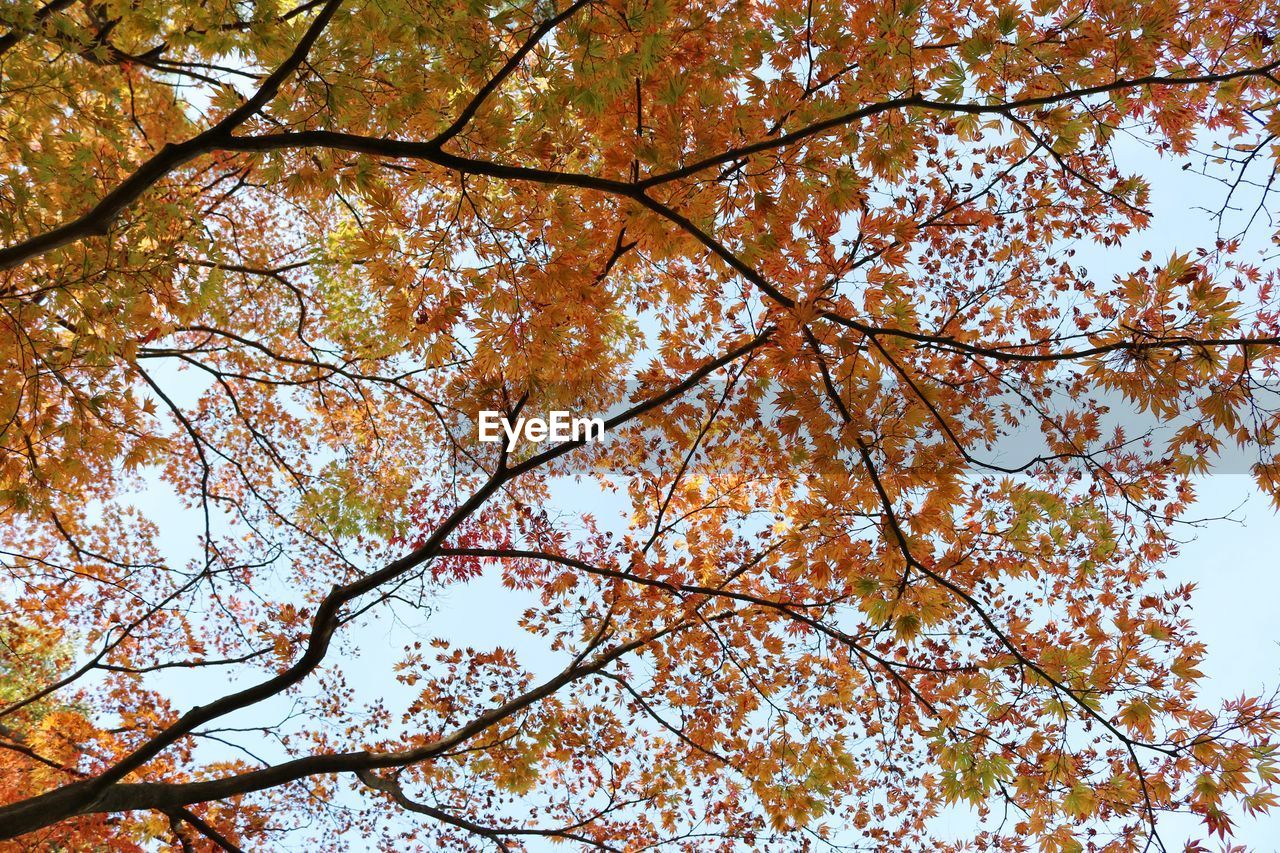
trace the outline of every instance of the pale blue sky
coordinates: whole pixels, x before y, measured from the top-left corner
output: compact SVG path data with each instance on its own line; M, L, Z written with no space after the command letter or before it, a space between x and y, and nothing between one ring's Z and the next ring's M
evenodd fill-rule
M1245 693L1266 693L1280 685L1277 645L1280 641L1280 620L1275 617L1275 602L1280 601L1280 578L1272 567L1280 548L1280 526L1275 513L1247 475L1216 473L1199 480L1197 506L1190 515L1204 517L1233 516L1183 531L1189 541L1168 567L1169 583L1195 582L1194 621L1209 650L1204 664L1204 695L1209 704ZM370 691L398 691L388 668L412 635L449 637L455 644L491 648L498 645L519 648L526 664L539 673L549 673L562 663L535 639L514 627L530 599L503 589L492 570L470 584L450 586L430 614L405 613L405 623L382 617L355 630L357 653L341 662L354 684ZM1220 188L1181 169L1182 161L1158 161L1141 145L1120 143L1122 170L1145 173L1152 181L1156 225L1118 252L1080 245L1076 261L1089 267L1101 281L1134 268L1141 250L1150 249L1157 258L1213 243L1213 225L1203 213L1192 210L1195 200L1213 198ZM191 517L174 509L173 501L160 491L141 497L177 554L190 545ZM181 709L224 693L229 685L211 674L173 674L166 677ZM1280 815L1255 820L1240 816L1238 842L1256 850L1280 849ZM224 725L262 724L289 713L290 702L274 702L228 718ZM1198 826L1170 818L1162 828L1166 842L1174 849ZM595 490L562 494L562 509L599 507ZM965 814L951 811L939 826L961 835L974 824ZM190 372L182 374L189 400L199 391ZM272 760L283 756L260 742L254 751ZM208 757L228 755L227 747L209 743Z

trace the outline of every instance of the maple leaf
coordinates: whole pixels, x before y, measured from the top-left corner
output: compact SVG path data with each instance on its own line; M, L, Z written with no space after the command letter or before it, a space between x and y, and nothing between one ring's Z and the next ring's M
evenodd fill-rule
M948 803L974 807L971 847L1076 850L1103 837L1131 847L1156 838L1163 814L1192 811L1219 837L1276 804L1276 698L1205 702L1190 587L1168 591L1161 572L1214 452L1244 451L1259 487L1280 502L1280 422L1264 390L1280 368L1275 258L1252 252L1270 212L1280 85L1272 8L1257 0L1184 6L1048 0L1029 3L549 0L452 4L354 0L256 4L12 0L0 15L0 412L0 777L0 836L16 847L266 847L464 849L557 841L586 848L943 847L938 817ZM482 412L513 421L556 411L605 422L603 439L480 442ZM1218 235L1167 250L1153 201L1170 188L1177 204L1217 207ZM1120 141L1176 158L1206 148L1174 184L1148 157L1121 158ZM1244 192L1258 213L1236 224ZM1163 445L1136 415L1173 435Z

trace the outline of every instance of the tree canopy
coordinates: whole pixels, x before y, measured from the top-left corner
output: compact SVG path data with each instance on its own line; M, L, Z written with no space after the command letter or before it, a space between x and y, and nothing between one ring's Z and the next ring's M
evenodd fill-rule
M1280 494L1274 382L1280 329L1268 216L1280 124L1276 5L1262 0L1031 0L464 0L10 0L0 11L0 831L14 849L353 849L779 849L1164 849L1174 814L1191 814L1205 844L1276 804L1278 703L1270 695L1206 700L1188 586L1163 577L1214 451L1244 452L1263 491ZM480 442L475 424L483 411L605 418L601 441ZM1152 174L1180 166L1181 203L1209 208L1202 239L1168 252L1152 207ZM441 628L469 589L518 603L464 613L483 642ZM1107 416L1117 400L1171 428L1161 442ZM969 838L938 829L947 814L968 815Z

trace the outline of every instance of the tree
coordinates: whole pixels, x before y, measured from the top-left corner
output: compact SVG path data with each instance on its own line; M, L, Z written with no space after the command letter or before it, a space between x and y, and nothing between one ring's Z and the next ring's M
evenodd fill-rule
M68 666L66 651L57 635L37 635L20 625L0 625L0 695L7 707L15 706L0 731L6 746L0 754L0 803L13 803L74 776L79 753L85 750L111 750L110 737L97 732L81 708L57 704L40 698L22 703L56 677L59 669ZM5 842L4 850L51 849L143 851L139 843L156 836L163 827L164 815L143 815L141 820L124 820L103 813L70 818L26 837L23 843Z
M1054 850L1163 848L1169 812L1198 815L1205 836L1230 837L1233 819L1274 805L1276 701L1247 695L1218 707L1198 697L1203 648L1188 616L1193 589L1163 579L1209 450L1244 447L1262 488L1277 494L1276 417L1266 406L1280 341L1273 265L1251 248L1266 216L1279 121L1274 9L1256 0L1001 3L645 0L203 2L19 0L1 10L0 486L6 637L60 638L37 667L6 670L0 737L6 767L0 833L21 847L123 845L150 834L183 849L266 848L298 835L431 849L523 848L557 840L583 848L934 848L936 815L951 804L971 807L977 847ZM1217 234L1154 260L1150 183L1120 163L1137 152L1143 169L1185 161L1188 194L1222 182ZM486 648L439 636L431 615L460 590L499 579L527 609L515 625L486 620ZM484 410L515 417L558 410L607 418L604 441L481 443L474 426ZM1105 420L1116 399L1178 429L1163 443ZM66 714L54 740L29 736L39 714ZM1010 461L999 443L1032 434L1042 446Z

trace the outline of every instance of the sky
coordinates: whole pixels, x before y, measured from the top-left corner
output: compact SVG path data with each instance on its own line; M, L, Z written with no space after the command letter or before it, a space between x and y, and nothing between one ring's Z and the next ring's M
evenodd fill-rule
M1195 583L1191 620L1208 651L1203 664L1202 698L1208 708L1241 695L1268 695L1280 688L1280 558L1280 515L1256 485L1240 454L1223 454L1196 483L1196 502L1186 517L1205 521L1181 527L1176 536L1185 543L1165 568L1169 586ZM1157 262L1172 254L1212 247L1221 227L1206 208L1220 205L1225 191L1223 186L1193 171L1203 163L1203 156L1161 158L1137 141L1120 139L1115 146L1120 170L1146 175L1151 191L1152 227L1117 249L1081 244L1076 257L1100 282L1138 267L1141 251L1150 250ZM1280 812L1253 818L1239 814L1234 842L1254 851L1280 851ZM1162 839L1175 851L1190 837L1204 837L1198 818L1167 815L1161 823ZM1274 226L1263 214L1252 223L1243 244L1247 252L1260 252L1270 248ZM1228 235L1244 227L1257 199L1244 195L1234 200L1239 211L1220 225ZM972 817L954 811L946 817L950 829L959 836L972 825ZM1209 151L1211 143L1205 141L1198 150Z
M1205 699L1223 699L1248 695L1265 695L1280 687L1280 624L1276 608L1280 597L1280 572L1276 571L1280 547L1280 522L1267 497L1259 492L1248 475L1218 474L1199 478L1196 514L1204 516L1231 516L1231 520L1207 522L1166 568L1170 584L1196 583L1192 619L1208 652L1201 668L1206 676L1202 686ZM1280 813L1273 812L1255 819L1240 815L1236 841L1251 850L1272 851L1280 849ZM1170 819L1168 841L1178 840L1174 829L1185 824Z
M1207 649L1203 695L1210 703L1244 694L1265 694L1280 687L1280 624L1275 605L1280 599L1280 575L1274 569L1280 552L1280 528L1275 510L1238 466L1222 465L1197 481L1198 500L1192 516L1218 519L1182 530L1186 543L1166 569L1169 585L1195 583L1194 622ZM351 678L376 690L393 683L385 666L402 648L406 635L446 636L460 645L517 647L538 670L551 671L559 663L554 655L514 627L530 601L501 587L493 570L470 584L451 586L430 613L410 615L408 623L385 619L359 627L356 645L361 651L344 661ZM1150 177L1155 226L1120 251L1081 245L1077 259L1102 280L1136 267L1138 253L1149 248L1158 259L1174 252L1212 245L1217 224L1195 205L1221 189L1182 168L1184 160L1156 160L1147 148L1120 142L1121 164ZM1280 850L1280 813L1258 819L1239 816L1237 842L1252 850ZM225 693L228 684L204 674L190 676L174 673L168 683L182 708ZM188 520L160 490L140 499L162 530L174 531L174 546L189 534ZM1198 829L1198 822L1170 817L1160 827L1165 840L1173 850ZM276 703L226 720L227 725L259 724L290 711L289 703ZM963 835L975 826L971 815L951 809L938 824L944 834ZM562 494L564 508L586 507L597 498L594 494ZM206 757L227 756L231 748L213 743L206 745ZM1271 236L1265 222L1259 230ZM191 399L200 390L191 386Z
M1196 504L1186 517L1205 521L1182 526L1177 535L1185 544L1165 568L1169 586L1194 582L1192 621L1207 649L1201 693L1207 707L1244 694L1265 695L1280 688L1280 572L1276 571L1280 547L1280 518L1266 495L1260 492L1238 456L1227 456L1210 466L1210 473L1196 479ZM1104 282L1138 267L1142 250L1151 250L1157 262L1170 254L1213 245L1220 224L1198 205L1216 203L1223 187L1182 167L1201 163L1199 158L1158 158L1145 145L1121 139L1117 143L1121 171L1135 171L1149 177L1153 228L1118 249L1080 244L1075 260ZM431 635L473 639L478 646L513 645L553 666L553 656L528 647L531 637L510 630L525 606L519 595L505 591L491 574L465 588L451 587L423 628ZM1258 817L1238 816L1235 842L1255 851L1280 850L1280 812ZM1179 850L1187 839L1204 837L1198 817L1166 815L1161 822L1161 837L1171 850ZM963 809L948 810L937 822L939 834L961 837L972 832L977 821ZM1266 221L1255 222L1245 248L1258 252L1270 243L1271 229ZM563 505L571 506L591 496L565 494Z

